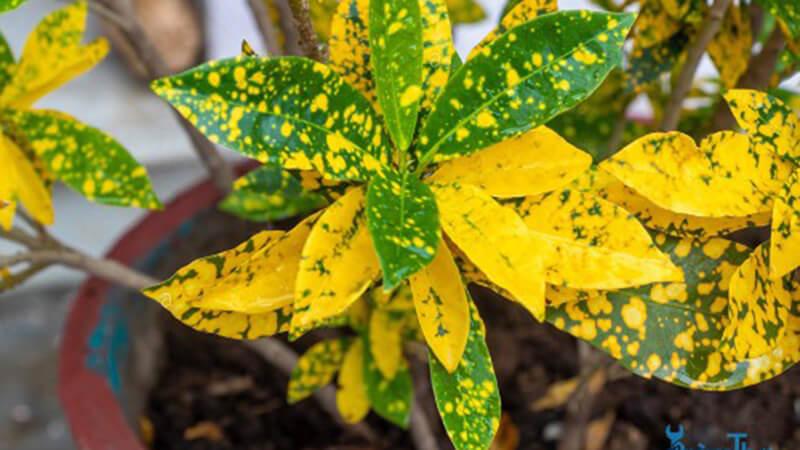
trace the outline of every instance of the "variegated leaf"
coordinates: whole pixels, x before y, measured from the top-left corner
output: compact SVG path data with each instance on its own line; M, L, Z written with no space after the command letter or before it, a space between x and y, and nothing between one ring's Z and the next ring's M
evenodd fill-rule
M532 20L541 15L557 11L558 9L558 0L522 0L517 2L503 15L497 28L491 32L475 47L471 51L468 59L470 59L482 51L490 43L510 30L527 22Z
M31 216L38 222L45 225L53 224L54 214L50 188L40 176L34 163L18 145L0 132L0 163L3 173L0 177L0 199L7 204L0 212L0 227L7 230L11 228L16 209L16 203L20 202Z
M375 340L373 331L377 331L371 327L369 335L364 339L371 351L364 351L364 378L370 403L374 411L383 418L402 428L408 428L414 394L412 378L405 358L400 354L394 374L390 377L381 370L377 358L384 350L380 342Z
M634 30L636 45L641 48L650 48L663 43L667 41L676 34L681 31L682 27L681 23L669 13L664 1L660 0L643 0Z
M330 179L364 181L381 170L389 155L381 121L366 99L327 66L304 58L290 57L272 59L246 56L211 62L170 78L158 80L152 84L154 91L169 102L186 118L210 139L266 163L278 160L286 169L315 170Z
M332 21L331 36L329 42L330 62L331 68L366 97L375 108L379 110L379 104L372 71L371 56L369 40L369 0L341 0L336 13Z
M11 79L14 69L15 71L16 62L14 54L4 35L0 32L0 93L2 91Z
M783 181L791 172L792 165L767 152L758 152L758 148L752 146L747 136L729 132L722 132L709 136L698 147L692 138L679 132L650 134L636 141L600 165L601 169L608 172L641 195L661 207L678 213L706 217L742 217L771 210L773 195L779 191Z
M497 431L501 414L501 400L490 354L486 345L484 325L476 307L470 302L470 331L464 355L457 369L452 374L435 358L429 358L431 382L437 407L447 432L456 450L483 450L489 447Z
M635 43L629 58L629 66L626 71L629 77L630 86L633 91L640 92L664 74L675 68L687 48L690 41L688 30L682 30L671 37L667 40L650 47L644 47L639 44Z
M290 375L287 397L288 403L293 404L309 397L315 392L330 383L343 362L345 354L352 341L349 337L320 341L310 347L298 360Z
M475 0L446 0L447 7L450 19L454 24L466 24L480 22L486 18L486 14L481 5Z
M382 268L384 289L392 290L408 277L412 275L430 263L433 259L441 237L438 212L436 202L430 187L423 183L414 175L408 172L387 171L370 181L366 199L367 203L366 215L368 227Z
M106 56L109 49L108 43L103 39L99 39L87 45L80 44L84 34L87 11L87 0L81 0L55 11L42 20L26 41L19 63L13 73L13 77L0 94L0 104L16 108L28 108L38 99L93 67Z
M350 346L345 356L338 378L338 388L336 398L337 407L344 421L351 424L357 423L364 419L369 412L370 406L366 384L364 378L364 345L362 339L356 339Z
M479 187L494 197L507 198L541 194L565 186L589 168L593 157L570 144L553 131L545 127L539 127L516 138L510 139L468 156L445 162L437 170L431 179L438 183L467 183Z
M398 318L394 312L385 309L377 308L370 315L368 328L369 340L369 351L372 361L384 379L393 380L403 363L403 337L405 322L402 317Z
M747 70L753 44L753 38L750 18L746 8L741 5L732 5L728 10L719 32L710 43L708 47L708 52L719 72L722 83L728 90L735 87L741 77Z
M363 188L354 188L326 209L322 214L312 230L303 249L295 289L295 314L292 325L293 329L306 329L321 321L340 315L361 296L380 274L380 267L366 223L365 210L365 196Z
M740 127L748 132L758 154L762 154L766 151L800 162L800 120L794 112L779 99L768 94L752 90L732 90L724 95Z
M784 23L785 23L790 32L792 37L796 38L800 38L800 6L794 0L757 0L757 2L761 4L774 16L778 18Z
M433 262L419 273L411 277L410 284L418 320L427 344L443 367L451 374L457 369L467 344L470 326L468 295L459 270L446 244L442 242Z
M800 168L790 177L775 202L772 218L772 228L769 265L769 276L773 279L782 278L800 266L800 205L797 200L800 195Z
M547 249L541 248L531 235L526 224L512 209L500 205L485 192L469 184L432 185L438 203L442 227L446 234L491 281L509 292L538 320L544 319L545 301L544 297L545 285L544 267L550 256Z
M84 124L65 114L47 110L9 111L2 116L2 122L17 139L26 143L44 163L48 172L90 200L103 204L154 209L160 208L161 204L154 193L147 172L118 141L99 130Z
M472 153L523 133L545 123L558 114L574 106L594 91L606 76L621 60L621 46L633 21L632 15L578 11L554 13L542 16L515 28L494 41L457 71L451 78L426 121L420 136L417 152L421 168L433 161L439 162ZM548 37L561 34L563 39L553 40Z

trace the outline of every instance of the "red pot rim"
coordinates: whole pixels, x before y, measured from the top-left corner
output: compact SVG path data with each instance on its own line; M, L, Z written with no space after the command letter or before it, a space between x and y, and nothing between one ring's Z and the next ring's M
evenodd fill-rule
M106 377L86 364L91 353L87 343L100 320L101 311L109 291L114 285L93 275L82 284L68 314L60 346L59 360L58 391L62 407L77 447L82 450L146 450L136 431L132 427ZM105 257L130 266L135 264L161 243L165 237L176 231L186 222L221 199L221 194L209 180L192 186L169 202L164 210L150 213L123 235ZM245 164L236 171L245 172L253 164Z

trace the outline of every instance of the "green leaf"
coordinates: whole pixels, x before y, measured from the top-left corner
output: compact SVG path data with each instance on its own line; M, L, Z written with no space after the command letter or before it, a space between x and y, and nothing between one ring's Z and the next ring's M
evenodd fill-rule
M371 0L369 8L369 30L372 70L376 84L378 97L387 127L399 152L406 152L415 133L422 95L423 59L422 24L419 0Z
M593 92L622 58L621 47L634 19L634 15L571 11L544 15L510 30L488 45L455 73L439 98L422 131L418 151L421 167L432 161L440 161L471 153L536 128L577 104Z
M108 205L156 209L162 206L153 191L145 168L138 163L121 144L101 131L84 124L63 113L45 110L21 111L7 111L2 120L6 133L12 135L14 139L25 143L25 148L30 148L45 162L46 168L53 176L85 196L89 200Z
M663 252L669 253L675 264L683 267L686 283L660 283L605 293L582 291L550 291L547 320L558 328L588 342L609 354L634 373L646 377L655 377L680 386L711 391L726 391L754 384L783 372L798 359L797 337L800 332L800 316L793 313L783 346L767 356L739 361L729 359L721 345L726 326L729 322L728 290L736 268L748 259L750 252L748 248L723 239L693 240L656 235L655 240Z
M374 359L373 352L381 349L372 349L369 338L365 335L365 342L369 351L364 351L364 379L370 404L375 412L385 419L402 428L408 428L411 408L413 400L413 384L410 372L406 361L402 358L400 367L392 379L388 379L381 373Z
M15 56L4 35L0 32L0 92L7 85L11 78L13 69L16 63Z
M794 39L800 38L800 4L792 0L755 0L768 10L771 14L779 19L785 24Z
M344 193L346 185L331 185L314 172L308 171L288 171L275 164L268 164L249 173L235 182L233 191L220 204L220 209L245 219L260 222L275 221L306 214L324 206Z
M464 24L480 22L486 18L486 14L481 5L474 0L447 0L448 13L453 24Z
M630 67L628 70L632 90L640 90L657 79L663 74L674 68L681 55L683 54L689 43L689 36L685 31L681 31L665 41L647 48L635 47L630 56Z
M10 10L15 9L27 1L28 0L0 0L0 12L5 12Z
M399 173L392 171L386 171L371 181L367 194L367 223L382 268L385 290L392 290L405 279L429 264L435 256L441 236L437 204L430 187L408 172Z
M287 169L316 170L330 179L364 181L380 170L389 157L381 120L364 97L327 66L304 58L290 57L271 59L248 56L208 63L176 76L155 81L152 86L153 90L169 102L213 142L217 142L266 163L278 160Z
M344 355L350 344L352 338L342 337L342 338L326 340L315 344L300 357L290 375L287 397L288 403L294 404L310 396L315 392L331 382L335 374L339 369L344 359Z
M486 450L493 440L498 427L501 414L501 400L491 359L485 340L485 332L482 320L475 305L471 301L471 329L462 362L451 375L435 357L429 359L431 381L437 407L449 436L457 450Z

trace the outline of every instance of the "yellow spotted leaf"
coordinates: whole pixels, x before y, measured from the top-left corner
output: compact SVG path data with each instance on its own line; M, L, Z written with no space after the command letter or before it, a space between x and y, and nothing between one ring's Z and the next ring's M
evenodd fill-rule
M769 266L771 279L778 279L783 277L800 266L800 204L798 200L800 193L800 170L796 170L793 174L776 200L772 218L772 228Z
M491 281L512 294L514 300L519 301L536 319L543 319L545 311L545 284L544 263L550 257L546 250L537 245L523 220L511 209L500 205L485 192L473 185L457 184L432 185L439 207L441 224L446 234Z
M419 273L411 277L410 284L414 299L417 317L426 341L436 357L448 372L453 373L459 365L466 345L470 327L469 301L467 296L466 287L462 281L460 272L446 244L442 242L433 262Z
M36 221L45 225L53 224L54 215L50 190L39 174L34 164L20 147L5 135L0 134L0 166L3 172L0 178L0 199L10 204L0 211L0 224L6 229L11 228L17 201L20 202Z
M618 289L658 282L683 281L683 272L671 262L670 258L655 247L650 236L641 224L624 209L594 195L574 190L567 189L536 197L527 197L516 206L517 211L531 231L539 244L537 248L546 248L553 255L546 268L548 284L579 289Z
M592 156L573 146L556 133L545 127L539 127L520 136L503 142L468 156L448 161L442 164L432 177L438 183L468 183L479 187L494 197L505 198L535 195L555 190L568 184L591 166Z
M307 328L313 324L341 314L361 296L380 275L380 267L366 223L365 210L365 196L363 188L354 188L326 209L313 228L303 249L295 289L295 315L291 326L296 329Z
M336 396L337 407L344 421L351 424L357 423L364 419L370 408L364 376L364 348L363 341L359 339L353 342L345 355L338 377L338 388Z
M643 0L634 30L635 40L637 47L642 48L650 48L665 42L678 33L682 29L682 24L672 16L662 0Z
M488 44L515 27L534 19L540 15L557 11L558 9L558 0L521 0L502 18L498 27L487 35L471 52L468 58L469 59L483 50Z
M82 0L55 11L45 18L31 34L25 44L21 58L12 78L0 95L0 104L17 108L28 108L38 99L67 82L90 69L105 57L109 48L108 44L104 39L99 39L87 45L80 44L84 33L87 10L87 2Z
M299 357L295 366L291 373L288 387L287 400L291 405L308 397L321 388L330 383L342 364L346 352L351 342L351 338L341 338L322 341L315 344Z
M370 62L371 56L369 41L369 0L341 0L332 21L331 28L331 36L329 40L330 66L336 72L346 81L361 92L372 104L375 109L380 113L375 82L372 75Z
M741 265L733 276L730 285L728 312L729 323L724 332L722 349L738 360L763 356L776 348L786 331L792 306L791 279L770 279L768 271L769 243L764 243L755 250L748 260Z
M762 155L767 151L780 156L800 161L800 120L792 110L779 99L768 94L752 90L731 90L724 95L737 122L750 136L755 148L755 153Z
M734 88L741 77L747 70L753 44L753 38L750 18L746 8L742 5L732 5L727 12L720 31L713 39L708 46L708 52L719 72L723 86L728 89Z
M782 182L791 172L791 165L768 152L756 152L746 136L731 132L722 132L709 136L698 147L692 138L679 132L650 134L636 141L599 166L625 184L660 207L679 213L707 217L741 217L768 211L772 208L772 198L780 189Z
M380 309L375 309L370 317L369 328L370 352L377 368L386 379L391 380L395 377L403 359L403 347L402 334L404 330L404 326L403 322L395 319L392 315L391 311Z

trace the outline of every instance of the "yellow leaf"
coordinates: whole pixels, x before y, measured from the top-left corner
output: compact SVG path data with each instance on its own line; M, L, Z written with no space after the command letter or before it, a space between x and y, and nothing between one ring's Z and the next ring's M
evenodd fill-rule
M568 184L591 166L592 156L573 146L556 133L546 127L540 127L518 137L506 141L465 157L454 159L443 163L431 178L440 183L468 183L479 187L494 197L506 198L540 194L552 191Z
M452 373L457 369L466 347L470 324L469 305L466 290L457 266L445 243L441 242L436 257L432 263L410 279L410 283L417 315L425 339L432 351L448 372Z
M731 5L723 22L721 29L708 46L708 52L719 72L722 83L728 89L734 88L741 77L747 70L753 44L753 40L750 17L746 13L745 8L741 5Z
M331 36L329 40L330 67L346 81L361 92L372 104L378 113L381 112L377 96L376 86L371 72L369 38L369 0L342 0L332 20L331 27Z
M676 34L682 29L682 23L671 16L669 8L660 0L644 0L639 13L634 30L636 45L641 48L650 48L666 41Z
M763 155L769 152L783 157L800 158L800 120L795 113L780 100L762 92L751 90L731 90L725 94L725 98L729 105L734 116L741 127L748 132L754 145L754 154Z
M800 170L796 170L785 185L782 193L776 200L772 218L772 227L770 257L770 276L773 280L782 278L800 265L800 204L798 200L800 193Z
M364 363L363 344L362 340L357 340L352 343L345 356L338 378L338 388L336 398L337 407L345 422L352 424L360 422L366 416L369 411L370 405L367 395L367 391L363 376L364 371L363 366Z
M712 135L703 140L699 149L691 137L678 132L653 133L636 141L599 166L628 186L660 207L679 213L707 217L740 217L768 211L772 208L772 196L781 189L782 181L791 174L791 165L768 152L754 153L747 136L731 132L723 132Z
M547 258L546 250L536 246L526 225L514 211L499 204L485 192L474 186L467 184L432 185L439 208L442 227L449 237L491 281L512 294L514 299L522 304L539 320L543 320L545 312L545 293L544 262Z
M447 5L450 17L454 24L465 23L472 23L479 22L486 18L485 12L480 5L474 0L447 0Z
M419 0L422 17L423 57L423 89L424 93L421 104L422 111L429 110L441 91L448 82L453 55L455 51L452 33L452 26L445 0Z
M369 330L370 350L375 361L377 367L386 380L391 380L395 377L403 359L403 344L402 340L403 324L401 321L393 320L389 311L379 309L375 309L370 317Z
M515 208L530 229L540 246L548 248L553 255L546 269L548 284L579 289L618 289L658 282L683 281L683 272L671 262L670 258L656 248L649 234L637 220L622 208L593 195L575 190L565 190L537 197L528 197Z
M768 212L742 217L723 217L717 218L701 217L676 213L660 207L626 186L608 173L601 171L590 171L575 184L582 185L578 188L590 191L607 200L622 207L633 215L647 228L659 231L673 236L699 239L727 235L735 231L747 228L764 226L770 223L772 215Z
M293 329L307 328L315 323L341 314L367 290L380 274L380 266L366 225L364 189L360 187L351 190L325 210L311 232L303 250L295 288L295 314L292 324Z
M729 291L728 316L729 322L723 333L723 351L729 354L736 360L759 357L768 353L777 347L786 332L792 305L792 294L783 279L771 280L768 276L769 243L764 243L755 250L749 258L737 270L731 279Z
M558 0L522 0L503 17L498 27L487 35L470 53L467 59L471 59L475 55L479 53L490 43L509 30L532 20L540 15L557 11L558 7Z
M0 197L10 204L0 211L0 224L5 229L11 228L16 206L16 201L19 201L37 222L46 225L52 224L54 220L54 214L51 193L32 163L20 147L5 135L0 134L0 165L3 169L3 174L0 178Z
M83 0L67 6L52 13L44 19L30 35L24 47L22 55L10 82L0 95L0 104L17 108L28 108L38 99L67 82L92 68L105 57L109 49L107 41L99 39L87 45L80 44L84 31L87 12L87 2Z

